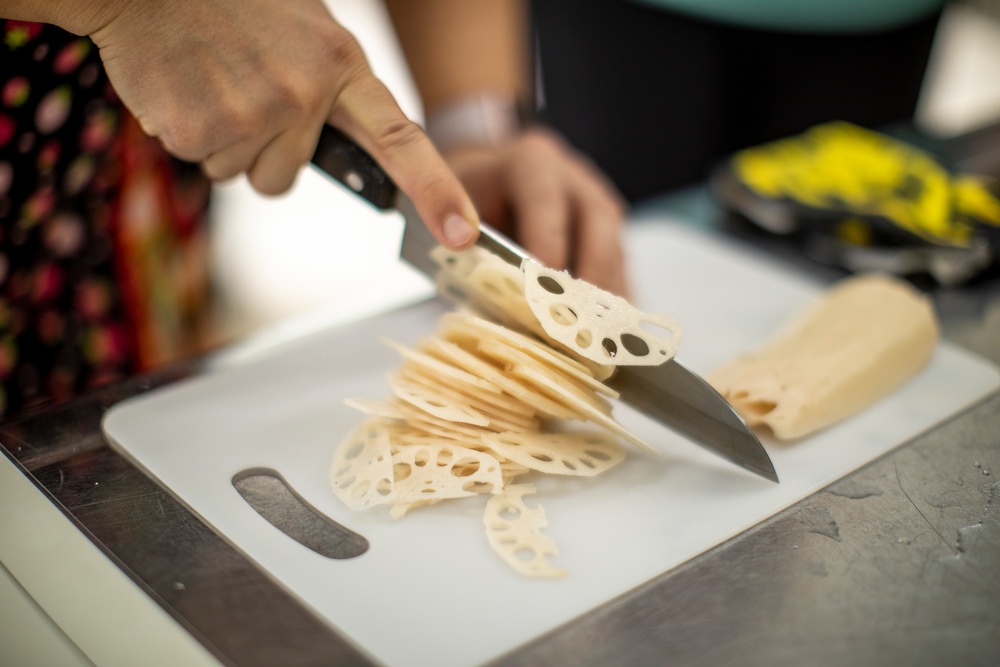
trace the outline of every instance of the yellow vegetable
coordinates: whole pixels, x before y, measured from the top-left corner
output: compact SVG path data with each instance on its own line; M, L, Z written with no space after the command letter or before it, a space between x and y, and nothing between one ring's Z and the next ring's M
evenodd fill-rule
M976 222L1000 226L1000 203L977 178L966 175L953 176L930 155L902 141L845 122L835 122L814 127L802 135L742 151L733 158L732 167L737 178L760 196L776 200L789 199L811 207L864 216L879 216L931 243L966 248L972 244ZM857 230L848 228L848 238L857 238Z

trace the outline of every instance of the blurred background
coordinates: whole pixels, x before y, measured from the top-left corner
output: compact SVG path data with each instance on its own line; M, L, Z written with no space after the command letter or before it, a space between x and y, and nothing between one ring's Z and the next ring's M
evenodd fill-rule
M243 179L216 186L213 203L212 269L220 298L218 341L259 340L384 310L433 293L428 283L397 260L402 221L394 215L379 213L311 169L306 169L287 195L266 198L254 193ZM949 4L940 26L915 121L922 131L939 138L957 137L1000 122L1000 0L965 0ZM423 121L419 99L382 3L377 0L326 0L335 17L358 37L374 70L394 94L405 112L416 121Z

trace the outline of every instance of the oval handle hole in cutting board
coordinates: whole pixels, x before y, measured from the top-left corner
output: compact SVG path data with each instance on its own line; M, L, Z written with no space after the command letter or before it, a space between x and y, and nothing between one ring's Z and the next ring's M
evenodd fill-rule
M290 538L321 555L333 559L347 559L359 556L368 551L369 543L366 538L346 528L318 511L296 494L276 471L263 468L251 468L236 474L232 480L233 485L248 504L263 518Z

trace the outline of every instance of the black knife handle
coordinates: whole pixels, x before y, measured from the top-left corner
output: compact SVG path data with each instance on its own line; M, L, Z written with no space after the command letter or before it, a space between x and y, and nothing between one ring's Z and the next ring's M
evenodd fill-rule
M372 157L344 133L329 125L325 125L321 133L312 161L318 168L378 208L384 210L395 207L397 188L395 184Z

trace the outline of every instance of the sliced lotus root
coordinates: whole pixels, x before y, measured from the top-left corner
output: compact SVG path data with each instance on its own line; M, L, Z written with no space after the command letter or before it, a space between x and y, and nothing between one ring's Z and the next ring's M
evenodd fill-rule
M607 400L588 389L582 388L566 377L555 374L536 363L529 362L517 362L507 370L508 374L527 383L553 399L574 410L581 401L606 415L610 415L612 411L611 405ZM585 413L579 413L586 419Z
M516 571L527 576L556 578L564 576L564 571L555 567L548 561L549 556L558 556L558 549L553 539L541 532L548 524L542 507L530 508L523 502L523 496L535 492L535 487L530 484L514 484L507 487L502 494L493 496L487 502L484 517L487 537L493 549Z
M441 420L423 418L423 416L412 415L406 420L415 429L454 441L466 443L471 447L479 443L483 434L491 432L483 428L451 423Z
M604 432L584 432L554 433L507 433L484 436L484 443L492 450L506 459L543 473L589 477L602 473L624 460L625 451L618 441Z
M479 426L487 426L490 422L486 416L474 409L431 389L410 383L390 380L390 385L398 398L442 420L453 422L471 424Z
M506 395L490 395L491 401L484 401L475 396L463 393L445 385L436 384L432 378L408 372L404 369L390 376L390 385L398 382L405 386L410 385L418 387L425 391L443 396L450 400L462 402L468 407L485 416L490 420L490 424L510 425L502 430L531 430L539 428L539 420L534 417L538 413L533 407Z
M535 418L513 413L489 404L476 401L472 398L444 387L412 381L395 373L389 380L390 385L397 396L441 419L453 418L453 421L485 427L495 431L518 430L536 430L540 422Z
M487 250L476 246L462 251L453 251L438 247L430 255L441 267L436 279L439 292L468 307L478 311L490 318L505 325L529 331L542 331L525 298L524 276L519 267L509 264Z
M450 278L459 280L467 277L483 259L484 255L489 254L485 249L474 246L465 250L452 250L438 245L430 253L431 259L440 266L441 270L438 275L444 275Z
M567 393L562 396L562 400L569 410L573 412L577 419L589 421L603 427L609 431L616 434L643 449L656 454L657 450L620 424L611 416L603 411L598 407L587 402L572 394ZM540 385L550 384L552 391L559 391L558 385L553 384L549 377L530 368L521 368L514 372L515 375L524 375L532 377L532 381Z
M388 377L394 395L384 402L350 398L346 403L375 418L338 452L335 491L353 509L363 509L375 504L389 504L389 516L399 519L414 509L448 499L488 493L494 500L487 502L486 526L491 545L516 571L533 576L563 576L547 560L556 553L555 543L540 531L547 525L543 511L526 507L521 496L535 489L514 480L528 473L593 476L621 462L625 451L613 436L617 435L643 448L649 447L613 419L606 396L618 396L598 380L615 367L598 365L584 358L574 359L540 330L531 335L514 332L469 314L447 315L438 334L424 339L417 350L386 341L403 355L403 364ZM352 486L362 475L342 462L349 454L359 467L375 456L379 473L359 487ZM563 432L547 419L590 421L608 432ZM473 274L481 268L456 262L455 270Z
M574 414L555 401L533 390L527 385L505 375L502 370L466 351L457 345L435 338L426 340L428 352L447 360L474 375L488 380L505 392L534 407L541 412L558 418L569 419L574 418Z
M388 431L376 420L367 420L358 425L338 446L331 466L330 479L334 494L352 510L361 510L377 505L391 503L395 498L393 483L393 466Z
M392 341L385 342L398 351L406 361L439 378L449 383L453 386L460 387L468 391L478 391L498 394L502 392L501 388L493 383L462 370L452 365L444 363L429 355L406 347Z
M535 262L527 261L523 264L528 304L544 330L550 337L576 354L595 363L613 366L628 365L658 365L667 361L676 354L681 338L681 327L671 318L661 315L643 313L623 299L583 281L574 279L567 273L546 268ZM662 332L653 335L652 330Z
M490 258L480 263L467 279L468 284L477 299L473 305L480 307L494 320L505 326L531 333L543 334L544 331L526 300L524 275L520 268L508 264L490 255Z
M503 486L500 463L490 454L451 444L412 446L403 448L392 457L396 494L394 503L407 504L422 500L465 497L481 493L499 493Z
M367 399L348 398L343 402L347 405L369 416L403 420L406 419L409 413L398 402L386 401L378 401Z
M382 427L388 431L394 452L399 444L422 444L428 441L439 442L443 439L460 443L470 443L473 447L478 444L483 434L489 432L482 427L455 422L439 418L416 407L396 399L384 402L355 399L346 399L345 403L371 416L393 421L382 421Z
M429 506L439 502L443 499L423 499L409 503L403 503L393 504L389 509L390 518L397 520L402 518L412 510L424 506Z
M431 376L422 373L417 369L404 366L397 371L406 380L451 391L468 397L470 405L481 411L488 409L506 414L514 415L526 418L534 418L537 414L537 410L532 406L524 403L511 396L500 391L496 393L488 392L476 392L463 385L451 382L446 378Z
M534 359L555 371L608 396L617 397L618 393L596 378L592 369L561 353L556 352L546 344L529 336L503 327L468 313L456 312L446 314L443 318L442 334L445 339L461 344L463 339L473 341L477 348L495 360L508 364L519 361L523 362L526 356Z
M583 393L594 396L595 401L603 400L598 394L614 398L618 398L618 393L591 376L583 376L565 373L531 355L522 352L498 340L487 339L480 342L478 346L479 353L491 358L508 372L513 368L520 367L532 367L547 375L551 376Z
M404 447L416 445L420 446L441 444L444 438L443 436L429 433L423 430L419 430L412 427L405 427L407 428L392 431L390 437L390 443L394 454ZM447 440L452 440L455 444L459 444L465 441L449 437Z
M511 484L515 478L528 473L531 472L532 469L510 460L501 461L501 472L504 482L505 488Z

